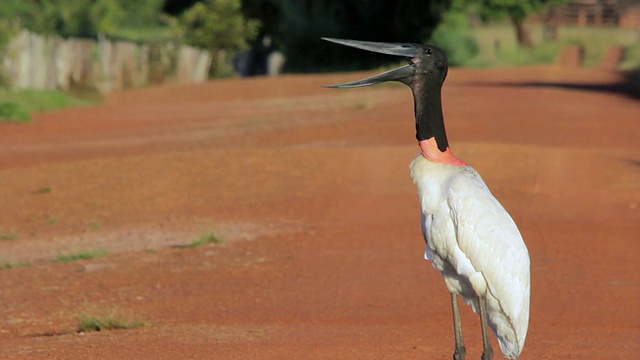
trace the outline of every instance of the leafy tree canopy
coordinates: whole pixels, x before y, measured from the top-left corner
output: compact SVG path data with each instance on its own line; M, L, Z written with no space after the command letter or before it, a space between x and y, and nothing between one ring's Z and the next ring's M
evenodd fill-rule
M9 20L32 31L40 33L54 33L68 37L91 37L100 33L108 35L112 35L122 26L139 27L157 23L162 14L161 10L165 0L138 0L134 1L126 0L1 0L0 5L0 18Z
M240 0L205 0L207 1L197 3L182 14L181 19L181 23L185 31L185 38L188 43L194 46L216 50L229 50L233 51L242 49L247 47L247 41L255 37L259 26L259 21L255 20L246 20L242 15L240 7Z

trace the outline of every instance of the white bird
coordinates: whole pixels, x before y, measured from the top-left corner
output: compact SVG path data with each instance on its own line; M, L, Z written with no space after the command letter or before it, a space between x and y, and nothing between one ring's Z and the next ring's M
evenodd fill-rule
M426 244L425 258L432 260L434 267L441 271L447 288L451 295L455 341L454 360L464 360L466 352L463 339L458 302L458 294L480 314L483 340L482 360L490 360L493 356L487 325L494 331L505 358L516 359L523 350L528 328L530 299L530 261L527 248L513 219L492 194L476 170L455 156L448 145L441 102L441 89L447 74L448 65L445 53L435 46L415 44L369 42L324 38L329 41L365 50L409 58L409 64L365 79L327 86L337 88L346 88L368 86L387 81L399 81L409 86L413 91L417 139L421 151L411 163L411 175L418 189L421 210L422 230Z

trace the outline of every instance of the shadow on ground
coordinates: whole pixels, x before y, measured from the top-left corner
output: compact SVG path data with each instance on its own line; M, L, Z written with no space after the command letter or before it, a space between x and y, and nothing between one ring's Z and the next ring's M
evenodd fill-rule
M530 81L520 82L471 82L466 84L470 86L486 86L509 87L532 87L557 88L582 91L599 92L606 92L634 98L640 98L640 71L622 73L623 78L620 82L600 83L559 82Z

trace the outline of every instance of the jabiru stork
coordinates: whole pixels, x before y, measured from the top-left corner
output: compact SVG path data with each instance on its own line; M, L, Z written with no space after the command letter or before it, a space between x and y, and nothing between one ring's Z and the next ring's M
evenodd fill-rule
M527 248L513 219L490 191L477 171L453 154L446 136L441 99L441 90L447 75L448 67L446 54L436 46L404 43L385 43L323 38L328 41L360 49L408 58L408 64L365 79L326 86L333 88L349 88L367 86L389 81L397 81L407 85L413 90L416 136L420 151L410 165L411 175L418 190L421 213L422 231L426 246L425 258L433 261L433 266L441 272L451 297L455 341L454 360L464 360L466 352L463 339L458 301L458 294L480 314L483 340L482 360L492 360L493 353L487 328L488 325L497 336L501 350L507 358L516 359L523 350L528 328L530 300L530 260Z

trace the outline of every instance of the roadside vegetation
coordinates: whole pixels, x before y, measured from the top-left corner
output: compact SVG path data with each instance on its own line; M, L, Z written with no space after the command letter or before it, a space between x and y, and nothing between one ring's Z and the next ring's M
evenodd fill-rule
M497 24L469 29L477 43L479 48L477 56L469 58L463 65L472 66L518 66L523 65L553 63L558 57L564 47L572 45L581 46L584 50L584 66L596 66L600 64L607 50L614 45L627 49L627 53L631 58L622 61L621 68L626 60L631 63L640 61L640 56L632 52L637 45L637 31L633 29L612 28L579 27L563 26L558 28L558 37L556 41L543 40L543 25L530 26L531 36L533 43L533 47L529 49L518 46L516 40L508 26Z
M319 39L323 36L387 41L430 42L443 47L449 55L451 65L478 67L515 66L553 63L567 45L579 45L584 51L584 66L597 66L610 46L618 46L628 49L621 65L622 70L640 69L640 54L637 30L615 28L559 27L555 39L544 38L544 26L528 24L525 19L552 6L561 5L568 0L462 0L406 1L403 6L384 0L328 2L305 2L285 0L52 0L44 1L4 0L0 2L0 55L5 52L11 39L23 29L42 34L53 34L63 37L96 38L100 37L149 44L191 45L209 50L214 57L208 72L210 77L226 77L235 75L232 64L235 56L252 48L253 53L264 57L267 51L278 50L286 56L285 71L296 72L340 71L389 66L390 57L360 52L355 57L353 50L345 47L329 46ZM11 89L11 84L0 63L0 122L28 122L34 112L93 104L100 101L100 97L84 88L70 92ZM153 74L176 60L160 46L153 54L155 65L150 65ZM159 78L170 78L171 74L159 74ZM379 25L386 23L397 24L392 27Z
M90 306L88 310L83 311L78 318L78 332L84 332L110 330L128 329L142 327L147 325L147 323L133 315L130 311L126 311L118 307L105 308L94 306Z
M528 24L523 21L526 15L545 10L549 6L560 5L567 1L557 0L552 1L536 0L519 1L515 0L487 0L480 2L469 0L453 0L451 7L428 41L444 48L454 66L488 67L503 66L517 66L552 63L558 59L563 48L570 46L580 46L584 52L583 66L596 66L600 64L610 47L617 46L625 49L628 57L623 63L626 68L636 68L640 58L633 49L638 46L638 34L636 29L611 27L558 26L554 37L549 34L545 35L545 26L541 24Z
M85 106L98 103L100 98L97 94L91 93L86 93L82 95L74 95L73 93L57 90L53 91L47 90L23 89L16 89L0 88L0 123L5 122L29 122L32 118L32 114L37 112L58 110L64 108L72 106Z

